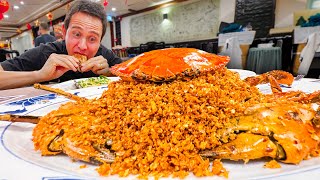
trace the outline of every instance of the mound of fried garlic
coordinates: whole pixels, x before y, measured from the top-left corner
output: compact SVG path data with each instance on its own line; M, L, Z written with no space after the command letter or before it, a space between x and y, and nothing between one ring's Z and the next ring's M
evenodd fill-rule
M96 152L92 144L103 144L108 140L112 140L111 148L118 155L113 163L101 165L97 170L100 175L109 175L116 174L120 176L137 175L141 178L152 176L157 178L170 176L184 178L191 172L196 176L208 176L217 175L228 176L228 172L223 167L219 159L212 162L199 156L199 151L213 148L235 138L235 134L225 135L224 130L233 125L234 117L241 115L246 108L258 103L267 101L264 95L260 93L256 87L252 87L240 80L239 75L230 71L223 67L219 71L205 74L187 81L176 81L160 84L144 82L133 82L119 81L111 83L108 88L99 99L91 100L84 102L69 102L41 119L33 133L35 148L40 150L44 156L51 154L41 144L51 138L50 134L57 135L62 128L65 132L65 136L77 147L90 152Z

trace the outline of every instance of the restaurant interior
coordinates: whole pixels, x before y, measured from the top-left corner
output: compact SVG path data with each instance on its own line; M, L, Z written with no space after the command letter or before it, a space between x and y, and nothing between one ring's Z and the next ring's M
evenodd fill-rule
M120 57L125 60L150 50L174 47L187 47L200 49L211 53L227 55L231 57L231 62L242 61L235 66L230 63L229 68L250 70L260 74L271 70L280 69L297 75L301 59L301 54L304 48L314 48L307 44L309 36L318 31L320 7L320 1L314 0L258 0L254 1L246 0L136 0L95 0L105 7L108 23L107 32L101 43L111 49ZM30 0L26 1L14 0L7 0L11 7L1 16L0 25L0 61L12 58L34 47L34 40L39 34L39 22L47 22L50 26L50 33L58 38L62 38L61 29L63 20L72 0ZM310 66L305 77L319 78L320 68L320 54L317 50L313 50L314 55ZM233 44L227 48L226 44Z
M301 59L301 53L307 44L309 36L318 31L320 7L320 1L314 0L270 0L266 1L234 0L154 0L96 0L104 5L108 17L108 30L101 43L111 49L120 57L125 60L147 51L172 47L187 47L200 49L211 53L229 55L233 61L241 61L241 65L235 66L230 63L229 68L252 70L260 74L272 70L281 69L297 75ZM30 0L26 1L14 0L7 0L11 7L3 15L0 21L0 35L1 61L17 56L27 50L34 47L34 40L39 34L39 22L47 22L50 26L50 33L58 38L62 38L61 29L65 14L73 0ZM319 52L315 50L311 65L305 75L312 78L319 78L320 69ZM225 48L227 39L236 45ZM258 62L259 66L252 65ZM270 64L266 69L265 64ZM268 53L272 55L262 55Z
M268 179L277 180L300 179L320 180L320 0L83 0L74 6L75 0L0 0L0 180L38 179L47 180L164 179L208 179L213 180ZM63 22L71 7L84 6L100 9L100 15L105 13L107 21L106 32L100 43L100 32L103 28L95 16L83 10L72 15L66 39L63 35ZM43 23L49 26L49 34L56 38L55 42L36 47L36 38L41 36ZM58 79L66 74L69 79Z

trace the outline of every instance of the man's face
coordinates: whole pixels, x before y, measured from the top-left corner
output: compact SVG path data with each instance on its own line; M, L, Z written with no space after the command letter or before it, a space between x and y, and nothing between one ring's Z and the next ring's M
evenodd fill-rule
M87 14L85 13L79 12L74 14L71 18L68 29L63 28L63 33L65 37L66 47L69 55L73 55L76 53L80 54L85 55L89 58L87 59L94 57L98 50L99 49L103 26L101 20L98 18Z

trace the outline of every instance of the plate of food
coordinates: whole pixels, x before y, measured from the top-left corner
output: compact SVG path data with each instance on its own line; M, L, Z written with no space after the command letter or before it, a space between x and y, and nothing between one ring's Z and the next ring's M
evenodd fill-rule
M93 179L106 178L115 179L121 176L129 179L144 178L155 178L218 179L224 178L235 179L251 179L293 177L307 173L309 178L314 178L310 172L320 171L318 116L312 102L318 99L319 92L310 95L302 92L293 92L297 96L272 96L261 93L258 88L250 87L248 82L243 82L237 74L222 67L228 62L228 58L188 48L156 50L127 62L113 66L111 72L127 80L112 82L98 99L75 98L70 102L45 106L29 111L24 115L37 115L42 116L36 125L23 126L11 124L5 127L1 137L3 149L22 161L54 171ZM292 78L287 72L275 71L276 75L283 75L288 81ZM87 87L78 91L90 93ZM207 72L196 76L200 72ZM189 75L195 75L192 79Z
M71 80L53 85L52 87L61 89L65 91L78 89L91 87L96 86L104 86L109 84L110 82L119 80L121 78L117 77L112 77L101 76L97 77L83 78L79 79Z
M85 161L73 161L74 157L70 154L71 158L66 155L62 154L46 156L42 156L40 151L35 150L34 142L31 140L35 138L34 130L37 125L22 123L14 123L7 126L1 136L2 144L8 153L16 157L22 162L28 162L30 170L35 166L40 167L55 172L65 174L69 176L81 178L97 179L104 178L99 173L98 168L99 166L84 162ZM320 157L302 161L296 165L281 163L275 165L281 165L281 168L265 168L266 162L270 162L270 159L266 159L252 160L247 163L243 161L237 161L223 160L223 166L229 174L229 179L261 179L269 178L276 179L279 177L289 177L315 170L320 168ZM87 109L95 110L101 102L106 102L107 99L103 100L101 99L91 105L88 104L84 107L81 106L74 103L68 105L63 102L40 106L27 113L30 115L37 116L45 116L53 110L56 110L60 108L60 113L67 113L66 117L70 116L74 110L74 112L78 118L84 116L86 120L90 120L90 116L84 112ZM96 118L97 123L95 126L91 126L88 131L81 125L74 122L76 124L71 131L65 128L64 132L67 136L69 132L84 134L90 136L91 132L96 131L95 128L100 129L100 124L98 121L100 111L95 111L98 113ZM126 99L123 103L127 104L134 96L137 102L139 95L145 96L145 92L153 89L150 85L146 90L140 89L141 85L136 88L131 90L132 95L128 95ZM135 129L139 133L137 137L129 133L128 138L136 138L140 136L145 138L145 135L153 136L150 130L147 130L147 124L146 127L146 131ZM120 88L121 89L114 89L112 96L121 101L120 94L124 93L124 89ZM207 177L203 177L200 179L220 179L219 176L208 176ZM197 178L192 172L185 177L187 179L193 179ZM80 90L83 96L86 97L85 93L88 93L88 97L93 96L83 89ZM108 178L113 179L119 179L119 175L109 175ZM130 175L123 179L134 179L138 177L135 175ZM53 137L60 133L62 129L53 131L57 133ZM154 156L150 154L145 156L151 158ZM117 101L109 101L110 105ZM63 119L60 119L61 121L60 125L63 125ZM91 89L97 88L97 92L99 87L91 87ZM106 125L105 128L110 128L111 126ZM193 128L191 123L188 128ZM63 114L58 115L63 118ZM52 127L48 127L51 129L56 129ZM144 101L149 98L145 97ZM120 110L111 112L115 113ZM166 147L170 147L168 143ZM132 144L132 141L127 142ZM108 97L112 95L109 93ZM119 103L117 107L121 106ZM20 162L15 165L18 166ZM35 174L38 172L32 172Z
M32 132L35 126L34 124L16 123L7 127L1 136L3 146L4 146L9 156L15 156L14 164L10 163L7 166L13 165L18 168L21 164L28 163L24 170L24 175L26 176L40 174L45 170L50 172L51 171L55 173L61 173L69 179L72 177L78 179L119 179L119 175L100 176L97 170L98 166L88 163L71 160L67 155L41 156L40 152L35 150L32 141ZM281 164L281 168L274 169L264 168L265 160L251 161L245 163L242 161L234 162L236 161L222 161L225 168L229 173L228 180L237 179L280 179L278 178L286 179L290 178L295 179L299 174L316 172L320 170L320 158L311 158L313 159L306 160L297 165L287 164ZM196 177L191 173L184 179L197 179L220 180L225 179L218 176ZM54 109L58 108L58 105L44 108L32 112L42 114L46 111L49 112ZM122 179L137 179L137 175L130 175ZM35 171L39 167L40 167L40 171ZM48 177L48 175L43 175L43 177ZM6 177L4 172L2 176ZM59 179L59 177L53 179Z
M201 111L202 115L213 113L212 109L223 112L211 116L224 118L233 114L231 109L228 113L227 108L236 107L241 108L246 103L240 99L249 96L253 98L259 94L244 91L243 84L228 77L235 75L229 72L223 72L227 75L219 78L207 78L215 81L215 83L209 83L199 79L174 83L160 84L116 82L115 86L109 87L100 99L75 102L49 104L30 111L26 114L36 116L44 116L41 122L36 125L19 123L8 125L1 136L2 145L7 152L18 159L17 165L20 161L30 163L30 174L35 172L31 170L33 166L41 167L48 170L76 177L95 179L116 179L120 176L126 175L126 179L136 179L137 175L128 174L131 170L126 170L121 167L142 167L138 165L146 162L147 169L141 169L142 172L150 172L152 168L159 169L164 177L169 170L174 174L175 170L171 167L193 167L194 173L187 171L179 171L174 175L188 179L197 179L196 172L205 173L207 168L220 175L228 174L229 179L275 179L283 177L290 177L319 170L320 166L320 157L314 157L307 160L300 159L297 165L271 161L268 157L248 161L246 155L255 156L254 152L243 156L239 153L238 161L225 160L215 161L215 164L206 159L208 152L202 152L199 157L196 153L195 148L206 148L206 143L217 143L214 128L218 122L215 118L204 121L196 121L197 113ZM215 104L226 105L226 108L218 108L210 106L211 111L203 111L203 107L190 96L193 92L197 92L198 96L206 92L206 97L197 100L207 102L208 97ZM301 129L295 129L291 132L288 128L288 136L278 135L284 138L294 136L301 133ZM266 141L273 146L268 136L264 136L257 143ZM257 152L261 152L260 146L255 145L248 149L244 147L244 151L257 148ZM222 179L218 176L209 176L210 172L203 179ZM230 146L241 152L240 142ZM87 88L77 90L85 97L85 93L90 93ZM275 110L281 110L288 105L290 110L290 103L281 104L281 109L277 106ZM114 168L116 175L100 176L110 173L110 168ZM256 138L256 134L244 133L247 137ZM224 93L229 93L236 98L226 98ZM280 159L287 155L280 151ZM273 128L277 127L272 124L265 124ZM300 156L297 152L291 158ZM101 165L101 160L109 163ZM222 98L213 98L220 94ZM273 148L268 148L268 144L267 148L271 153ZM111 146L116 153L110 151ZM302 138L304 142L308 135ZM86 154L87 151L93 151L92 153ZM198 172L196 167L202 168ZM162 172L163 167L168 170ZM149 119L151 115L156 118ZM268 110L275 107L269 106ZM297 110L293 106L291 110ZM281 126L281 130L287 126ZM95 144L99 142L105 145ZM275 159L279 156L274 154ZM73 159L80 159L78 162ZM298 144L300 140L295 140Z

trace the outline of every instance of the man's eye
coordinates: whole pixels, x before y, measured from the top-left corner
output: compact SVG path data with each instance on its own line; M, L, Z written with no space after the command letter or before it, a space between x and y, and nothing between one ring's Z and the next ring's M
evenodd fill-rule
M97 38L93 37L90 37L89 40L91 42L96 42Z
M79 32L75 32L72 34L76 37L80 37L80 33Z

